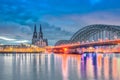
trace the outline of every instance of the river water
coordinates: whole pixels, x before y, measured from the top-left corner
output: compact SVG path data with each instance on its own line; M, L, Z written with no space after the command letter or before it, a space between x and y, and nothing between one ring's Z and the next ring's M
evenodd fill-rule
M45 53L43 54L0 54L0 80L120 80L120 55L118 54L112 54L88 53L82 55L68 54L49 54Z

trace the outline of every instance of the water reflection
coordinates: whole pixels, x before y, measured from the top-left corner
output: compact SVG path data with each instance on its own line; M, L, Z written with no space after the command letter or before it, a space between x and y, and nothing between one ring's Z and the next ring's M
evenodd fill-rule
M91 53L87 53L82 55L64 54L0 54L0 80L120 80L120 55L118 54L104 54L106 55L100 54Z

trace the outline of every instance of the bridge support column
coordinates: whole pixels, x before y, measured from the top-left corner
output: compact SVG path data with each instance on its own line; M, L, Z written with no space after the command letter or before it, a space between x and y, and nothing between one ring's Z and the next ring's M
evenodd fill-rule
M96 37L96 41L98 41L99 37L99 32L97 30Z
M101 35L103 36L101 37L103 41L104 39L104 31L103 29Z
M100 40L104 39L103 38L103 30L100 30L99 37Z
M98 39L101 39L101 31L99 31L98 34L99 38L98 36Z
M93 35L93 39L95 42L95 35Z
M103 34L104 32L103 40L105 40L106 36L106 31L104 29Z
M111 39L111 31L108 32L109 38L110 41Z
M105 31L105 39L108 39L108 31Z

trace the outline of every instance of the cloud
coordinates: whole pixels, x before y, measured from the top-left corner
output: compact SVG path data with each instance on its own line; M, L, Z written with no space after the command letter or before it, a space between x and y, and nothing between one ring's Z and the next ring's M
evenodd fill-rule
M103 24L116 25L120 25L119 20L120 22L120 15L119 17L120 11L120 10L114 10L112 11L108 11L96 12L85 15L81 16L81 20L87 25L94 24ZM78 17L77 15L76 17ZM78 18L78 20L79 20L79 19Z
M38 1L31 0L27 1L29 0L3 0L2 2L1 0L0 7L0 21L12 21L16 23L21 23L19 24L25 25L31 23L32 23L32 24L36 22L40 19L43 19L43 16L51 15L52 16L59 16L59 17L64 15L79 14L84 14L95 11L111 9L115 9L120 7L119 3L120 1L118 0L115 1L111 0L109 2L106 0L107 1L99 0L49 0L51 1L47 0L36 0ZM89 4L95 4L100 3L100 2L102 3L96 6L92 6ZM106 6L103 6L104 5Z
M17 44L21 42L27 42L25 43L29 42L30 44L31 39L32 35L31 37L32 33L32 28L30 26L24 25L19 24L14 22L0 22L0 43L9 44ZM27 40L29 41L26 41Z
M26 39L27 38L28 40L27 36L28 38L32 33L32 28L30 26L24 25L19 24L14 22L0 22L0 35L3 36L1 35L6 36L11 36L9 37L14 38L19 37L17 38L22 37L24 38L22 39ZM24 34L25 37L23 37ZM31 38L29 38L29 39L30 39Z
M16 44L25 43L29 43L29 41L27 40L22 40L14 39L2 36L0 36L0 42L2 42L2 44Z
M15 41L15 43L29 43L29 41L27 40L19 40L21 41L17 40L19 41Z
M0 39L8 41L15 41L17 39L12 39L1 36L0 35Z
M56 26L62 27L60 28L62 29L69 32L74 32L87 25L96 24L105 24L116 25L120 25L120 17L119 13L120 15L120 10L118 9L116 10L100 11L88 13L86 14L78 14L66 15L58 17L52 16L48 16L44 17L44 22L46 19L46 22L50 22L48 23L52 25L53 24Z
M63 15L63 16L58 16L56 17L56 16L49 16L50 15L46 16L42 19L44 22L49 23L50 25L54 25L56 28L59 28L64 31L63 31L71 33L72 34L75 33L76 31L81 28L81 25L84 25L84 22L81 21L79 21L80 22L76 21L75 19L78 19L78 16L75 15ZM74 19L74 18L76 18ZM79 16L80 16L80 15Z

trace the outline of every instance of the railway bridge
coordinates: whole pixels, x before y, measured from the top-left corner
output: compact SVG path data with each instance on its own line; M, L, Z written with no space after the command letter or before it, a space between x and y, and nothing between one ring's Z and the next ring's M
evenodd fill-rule
M83 52L96 52L96 51L100 52L104 52L108 50L110 51L108 52L115 52L119 53L120 51L120 45L119 47L120 41L120 26L111 25L95 24L96 25L92 25L86 26L79 30L74 34L73 35L69 40L60 40L57 42L56 42L55 46L52 47L52 51L58 53L63 52L61 53L65 52L69 52L67 53L74 52L76 53L80 52L78 53Z

